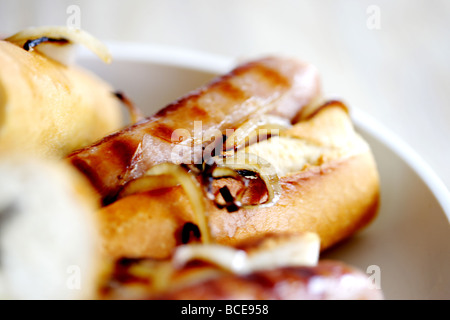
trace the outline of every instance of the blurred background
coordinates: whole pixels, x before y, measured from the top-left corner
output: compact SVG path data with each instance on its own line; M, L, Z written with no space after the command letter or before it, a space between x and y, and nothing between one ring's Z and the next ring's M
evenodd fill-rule
M0 0L0 34L9 35L30 26L75 24L105 41L121 41L168 45L203 51L235 58L246 58L274 53L295 56L314 64L320 71L327 96L342 99L352 108L357 108L369 114L398 135L427 162L449 188L450 182L450 0L395 0L373 0L369 1L327 0L314 1L308 0L160 0Z

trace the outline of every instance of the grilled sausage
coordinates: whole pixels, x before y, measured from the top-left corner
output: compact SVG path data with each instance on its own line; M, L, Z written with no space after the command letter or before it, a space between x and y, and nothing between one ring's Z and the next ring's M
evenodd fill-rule
M171 282L162 289L154 289L160 285L155 283L156 279L152 280L148 275L152 273L148 262L138 262L131 260L119 260L116 266L114 275L102 289L100 298L105 299L191 300L347 300L383 300L382 290L363 272L342 262L330 260L323 260L314 266L300 266L280 267L257 271L243 275L234 274L201 262L197 262L175 271L171 276ZM133 274L132 269L140 271L141 275Z
M371 286L365 274L340 262L334 261L322 261L315 267L289 267L260 271L244 276L238 276L229 274L197 284L180 288L150 297L154 299L171 300L184 300L188 299L199 300L224 300L237 300L241 299L252 300L344 300L348 299L355 300L378 300L382 298L379 290Z
M376 163L369 145L354 130L350 117L339 102L332 102L324 105L311 117L297 123L290 129L281 132L281 136L272 143L270 139L250 145L247 149L250 153L259 155L272 163L278 168L281 189L279 201L271 207L244 208L231 212L207 200L205 212L212 239L218 243L234 246L243 241L272 232L279 233L312 231L318 233L321 239L322 251L347 238L366 226L376 217L379 201L379 179ZM119 199L99 211L104 252L109 256L134 258L140 257L166 258L180 242L179 232L186 223L198 223L191 201L181 186L149 191L144 190ZM213 195L226 186L234 197L239 190L245 190L243 203L263 203L267 197L266 189L260 179L250 179L246 188L240 180L226 177L212 181Z
M75 152L68 157L69 161L89 178L102 197L105 203L111 202L120 188L127 182L140 176L153 165L164 162L198 163L202 161L202 144L221 138L227 129L234 129L249 118L260 114L272 114L290 119L297 117L305 107L315 102L320 93L318 76L315 67L290 59L269 57L240 65L229 73L214 80L210 83L170 104L155 114L117 133L110 135L93 145ZM174 147L181 142L190 149L181 156L174 154Z

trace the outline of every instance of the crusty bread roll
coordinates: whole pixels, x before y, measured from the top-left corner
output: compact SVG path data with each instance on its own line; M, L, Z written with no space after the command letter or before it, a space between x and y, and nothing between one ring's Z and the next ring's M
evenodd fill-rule
M87 145L122 126L122 113L119 101L114 97L112 88L106 83L93 74L76 66L66 66L41 54L37 51L27 51L16 45L6 41L0 41L0 153L7 153L16 150L46 157L63 157L73 150Z
M301 120L291 128L281 132L280 136L252 144L241 151L258 155L272 164L277 171L280 178L281 191L280 198L275 205L266 207L242 208L235 212L220 209L211 200L206 200L206 214L209 228L213 241L220 244L235 246L244 241L272 233L293 233L309 231L318 233L323 251L364 227L374 218L377 211L379 196L379 179L376 165L369 146L354 130L351 119L344 105L339 102L328 102L316 112ZM146 192L136 193L117 200L99 211L103 249L106 255L114 257L141 257L168 258L175 247L183 242L183 227L197 223L190 201L180 186ZM267 196L264 188L257 180L249 186L246 198L253 203L263 203ZM216 180L214 185L216 189L226 185L233 195L242 187L241 181L230 178Z
M378 208L379 192L379 179L376 164L369 146L354 130L350 117L339 102L329 102L312 117L298 123L293 128L286 131L275 141L268 140L248 147L247 152L259 155L276 166L281 180L282 190L280 199L275 206L257 209L242 209L235 213L227 214L221 210L211 210L208 218L213 236L218 242L232 245L249 238L271 232L297 232L312 231L320 234L322 250L326 249L356 232L374 218Z
M102 266L99 257L99 238L96 214L99 204L97 196L87 181L76 171L65 163L20 156L9 156L0 158L0 233L0 299L40 299L93 299L96 295L97 285Z

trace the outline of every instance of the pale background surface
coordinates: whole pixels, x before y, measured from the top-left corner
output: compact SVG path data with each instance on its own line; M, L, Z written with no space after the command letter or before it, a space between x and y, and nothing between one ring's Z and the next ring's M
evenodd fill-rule
M113 40L170 45L241 58L277 53L295 56L315 64L321 72L325 91L330 98L340 98L352 108L358 108L371 115L398 135L419 153L441 178L446 185L450 186L450 1L444 0L395 0L350 1L346 0L295 1L237 0L228 1L204 0L130 0L126 1L112 0L0 0L0 34L9 35L25 27L45 25L65 25L70 15L65 11L71 5L79 5L81 27L103 40Z

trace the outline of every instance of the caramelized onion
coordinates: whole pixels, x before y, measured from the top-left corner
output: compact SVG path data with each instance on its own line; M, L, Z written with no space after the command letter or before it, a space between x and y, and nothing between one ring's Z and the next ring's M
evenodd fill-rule
M123 274L127 274L131 275L134 279L145 279L150 287L154 290L163 290L167 288L170 284L172 275L174 270L170 262L166 261L157 261L149 259L139 259L128 261L122 262L124 259L117 261L116 264L115 270L119 275ZM125 266L120 265L125 263Z
M316 265L319 259L320 249L320 238L316 233L306 232L305 233L293 235L279 235L275 237L266 237L258 246L251 248L233 248L228 246L215 244L206 245L202 244L188 244L177 247L173 257L173 263L175 268L181 268L190 261L195 260L200 260L212 263L230 272L237 274L247 274L255 271L269 269L278 267L301 266L312 266Z
M30 51L34 49L64 64L68 64L66 52L63 56L54 52L60 48L67 47L67 45L76 44L81 44L90 50L106 63L111 63L112 57L107 47L99 40L90 34L82 30L63 26L44 26L25 29L4 40L22 47L27 47ZM39 45L41 43L50 43L53 50L42 50Z
M142 112L125 94L121 92L115 92L114 94L124 105L126 107L130 117L131 123L136 123L144 118L144 116Z
M175 268L181 268L190 261L195 260L200 260L213 263L224 268L225 269L235 273L241 273L246 267L246 255L245 251L236 249L228 246L216 244L204 245L206 244L188 244L186 245L182 245L176 248L173 258L173 263Z
M243 192L239 193L235 203L237 206L245 208L266 207L273 206L279 199L281 195L281 187L278 176L274 167L274 166L262 158L256 155L242 152L243 153L235 153L234 156L224 157L213 157L216 166L212 172L212 177L217 178L223 176L232 176L230 170L242 177L242 172L249 173L247 172L253 173L260 177L265 184L268 194L268 198L265 203L244 205L240 202L240 197L242 197ZM219 169L219 174L215 173Z
M289 128L292 126L290 122L283 118L271 115L264 115L248 120L235 130L231 135L227 137L225 144L225 150L237 150L260 139L265 138L260 136L260 131L264 132L266 138L270 135L274 135L277 131Z
M147 191L151 191L166 188L177 186L179 185L179 180L172 175L162 174L160 175L145 175L137 179L131 181L126 184L119 194L118 199L137 193Z
M26 41L23 47L26 51L32 51L36 46L41 44L42 43L50 42L51 43L66 44L69 42L65 39L55 39L46 37L42 37L40 38Z

